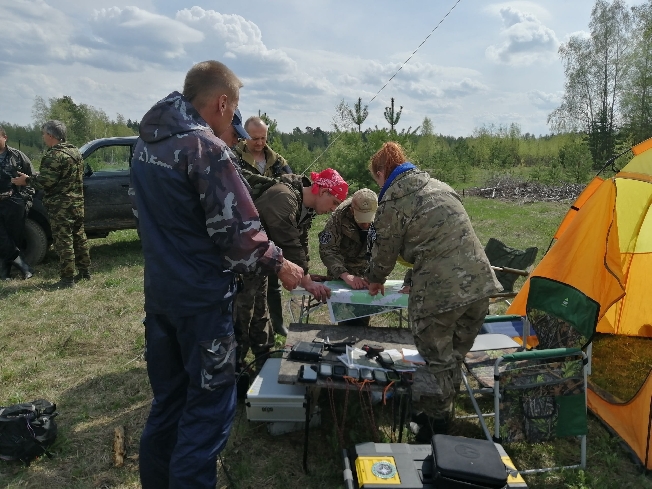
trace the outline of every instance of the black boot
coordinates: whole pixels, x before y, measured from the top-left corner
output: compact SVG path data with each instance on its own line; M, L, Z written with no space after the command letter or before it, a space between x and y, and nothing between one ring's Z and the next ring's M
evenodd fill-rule
M412 415L412 421L410 424L410 429L415 435L415 440L420 443L427 444L431 442L432 438L435 434L447 434L449 426L449 418L434 418L425 414L424 412L420 412L420 413Z
M74 286L74 281L73 277L61 277L60 281L54 284L54 288L59 289L61 289L70 288Z
M274 333L278 334L282 336L287 337L287 336L289 332L286 326L281 322L282 323L276 323L273 325Z
M78 282L82 280L90 280L91 276L88 270L83 270L79 269L77 275L74 276L74 282Z
M23 279L30 279L33 275L33 271L29 265L24 260L20 254L19 256L14 259L12 263L18 268L22 275Z
M1 261L0 262L0 280L10 280L10 273L12 261L8 262L4 260L3 260Z

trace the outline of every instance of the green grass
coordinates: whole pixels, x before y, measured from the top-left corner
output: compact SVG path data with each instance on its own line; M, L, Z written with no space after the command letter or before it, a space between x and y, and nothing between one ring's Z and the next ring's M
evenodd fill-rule
M143 265L140 244L135 231L120 231L101 239L91 240L92 280L67 290L52 290L50 285L58 279L56 256L49 254L29 281L14 280L0 285L0 406L42 397L58 403L59 437L53 449L54 459L41 458L28 469L0 462L0 488L138 488L138 441L152 399L143 358ZM322 426L311 431L309 460L310 474L302 472L303 432L275 436L268 435L265 424L247 422L244 404L238 404L238 414L223 461L237 488L342 488L340 448L336 427L344 422L345 445L373 440L388 441L395 439L389 428L393 404L375 406L373 431L365 419L359 394L351 393L347 401L341 392L334 393L333 402L337 412L333 417L328 390L321 394ZM483 244L492 235L519 249L533 245L545 250L554 229L566 210L565 204L547 203L519 205L466 197L464 201ZM588 469L527 478L531 488L652 488L649 479L640 475L618 443L594 418L589 423L589 454ZM519 468L542 459L565 459L569 447L562 442L541 446L513 446L508 448ZM622 338L609 337L604 349L613 355L608 364L620 359L624 373L633 351L644 358L646 340L630 339L621 347ZM112 466L113 429L119 426L126 427L127 457L124 467ZM312 270L317 273L326 272L319 261L316 235L323 227L325 216L318 217L311 230ZM455 433L481 438L482 432L475 423L459 421L453 427ZM328 321L325 307L312 316L312 322ZM650 363L636 363L637 371L649 371ZM392 274L392 278L402 278L404 271L399 265ZM375 317L371 324L387 325L387 318ZM465 400L460 400L460 412L471 412ZM221 471L219 487L225 487L227 480ZM606 379L607 384L618 384L620 377ZM341 417L345 400L348 407L346 419Z

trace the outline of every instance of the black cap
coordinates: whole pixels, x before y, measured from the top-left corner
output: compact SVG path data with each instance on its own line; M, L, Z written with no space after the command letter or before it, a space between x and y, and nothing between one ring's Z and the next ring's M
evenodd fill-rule
M251 139L250 137L244 128L242 124L242 119L240 111L236 107L232 121L232 124L236 131L239 137L245 139Z

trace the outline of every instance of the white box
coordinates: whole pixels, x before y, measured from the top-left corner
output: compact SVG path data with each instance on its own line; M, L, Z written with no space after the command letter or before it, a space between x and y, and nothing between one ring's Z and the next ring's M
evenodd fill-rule
M278 380L281 358L269 358L247 392L246 404L247 420L252 421L277 422L305 422L306 386L279 384Z

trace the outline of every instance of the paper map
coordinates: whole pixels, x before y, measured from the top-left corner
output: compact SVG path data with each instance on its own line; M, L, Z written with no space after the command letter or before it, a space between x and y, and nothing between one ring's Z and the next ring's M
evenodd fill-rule
M331 321L335 323L344 320L380 314L401 308L407 308L408 302L408 294L402 294L398 292L402 287L403 280L388 280L385 284L385 295L378 294L372 297L366 289L360 290L353 290L342 281L328 281L324 284L331 289L331 298L327 301Z

